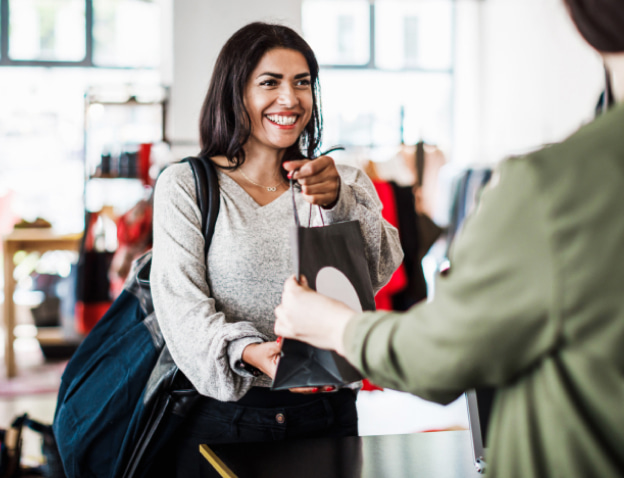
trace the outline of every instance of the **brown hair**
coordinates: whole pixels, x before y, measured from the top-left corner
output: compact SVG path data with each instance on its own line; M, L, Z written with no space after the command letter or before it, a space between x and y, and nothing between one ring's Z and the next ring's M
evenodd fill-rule
M218 57L200 116L201 155L208 157L225 155L234 170L245 162L243 146L251 134L251 121L243 100L244 91L249 77L265 53L276 48L285 48L300 52L305 58L310 70L312 89L312 116L298 140L285 151L284 160L314 157L319 146L322 128L322 120L319 102L318 63L312 50L302 37L290 28L280 25L255 22L243 27L233 34L223 47Z
M564 0L571 17L580 33L592 47L601 52L624 52L624 0Z

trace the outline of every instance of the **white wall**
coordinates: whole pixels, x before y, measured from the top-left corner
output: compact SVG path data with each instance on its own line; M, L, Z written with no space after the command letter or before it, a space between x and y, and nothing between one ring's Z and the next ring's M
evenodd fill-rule
M287 25L301 33L301 0L274 0L268 1L246 0L174 0L173 5L173 67L170 110L168 120L168 134L173 143L173 154L178 158L187 154L196 154L198 147L198 130L199 114L209 82L214 63L222 46L235 31L246 24L255 21L278 22Z
M456 151L458 160L470 164L497 161L510 154L517 154L550 142L560 141L592 117L594 106L603 87L603 73L601 59L580 37L569 18L561 0L487 0L478 2L458 0L458 14L465 13L473 24L478 24L478 31L469 28L458 17L458 26L464 26L463 35L458 36L457 106L456 134L458 146L467 145L470 151ZM461 7L463 2L474 4Z

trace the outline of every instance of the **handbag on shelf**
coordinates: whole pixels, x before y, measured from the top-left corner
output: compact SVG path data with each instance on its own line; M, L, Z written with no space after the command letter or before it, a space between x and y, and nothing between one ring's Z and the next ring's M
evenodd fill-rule
M297 280L302 275L306 277L309 287L324 295L340 301L357 311L368 311L375 310L374 293L365 254L364 241L358 220L316 227L301 227L295 203L295 191L291 180L295 223L292 234L293 253ZM272 388L278 390L299 387L317 387L331 385L341 387L361 380L362 376L348 361L333 351L320 349L293 339L284 339L280 358Z
M52 428L65 473L70 478L97 476L133 478L143 476L148 470L151 459L156 456L187 415L199 394L175 364L165 343L154 312L149 279L151 256L151 250L135 261L124 290L74 353L62 376ZM202 228L205 239L205 253L209 248L219 208L219 185L214 167L208 159L186 158L192 167L195 178L197 199L202 215Z

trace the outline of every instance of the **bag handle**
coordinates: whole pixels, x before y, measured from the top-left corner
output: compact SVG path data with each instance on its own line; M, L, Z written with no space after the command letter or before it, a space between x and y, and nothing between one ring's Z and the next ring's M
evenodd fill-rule
M295 185L300 188L300 185L296 181L291 178L290 181L290 187L292 195L292 201L294 218L296 227L301 227L300 219L298 214L295 195ZM334 151L341 150L345 150L345 148L341 146L331 147L330 149L319 154L319 156L323 156L328 154ZM321 206L317 206L323 227L325 224ZM312 210L313 205L311 203L310 206L309 220L307 228L311 226L311 222ZM292 172L294 176L294 174L297 170Z
M300 189L300 185L295 181L291 177L290 182L290 188L292 193L292 197L293 211L296 227L301 227L300 220L297 209L295 194L295 190L296 188ZM311 227L311 220L313 204L310 204L308 225L307 228ZM321 206L317 206L323 227L325 224L322 212Z

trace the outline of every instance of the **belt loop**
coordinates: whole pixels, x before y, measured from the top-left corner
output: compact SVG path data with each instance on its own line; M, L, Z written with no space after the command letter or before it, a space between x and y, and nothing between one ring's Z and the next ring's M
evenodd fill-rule
M329 427L333 426L335 417L334 415L334 411L331 403L327 398L323 398L322 401L325 408L327 425Z
M244 412L245 408L241 406L236 406L235 410L230 423L230 433L236 435L236 437L239 437L239 432L238 423L240 420Z

